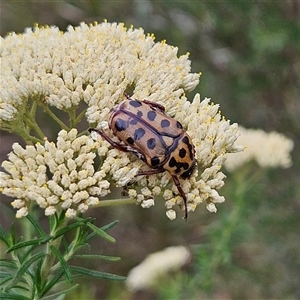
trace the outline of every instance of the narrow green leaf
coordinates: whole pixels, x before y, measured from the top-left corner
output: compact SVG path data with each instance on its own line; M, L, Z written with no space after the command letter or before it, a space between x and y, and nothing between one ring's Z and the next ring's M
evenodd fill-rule
M21 295L16 294L12 294L6 293L4 294L0 294L0 299L9 300L11 299L16 300L33 300L29 298Z
M115 226L119 221L120 220L116 220L108 224L101 227L100 229L103 229L101 230L106 231L111 228Z
M64 272L61 268L57 273L47 285L45 285L45 286L42 290L40 294L41 297L47 293L62 277L64 274Z
M66 294L73 290L79 286L79 284L76 284L70 288L64 290L54 294L44 297L43 296L43 300L47 300L58 299L59 296Z
M31 223L38 232L40 235L41 236L45 238L47 235L39 224L39 222L32 214L28 214L26 217Z
M55 235L54 239L60 236L65 234L65 233L70 231L74 229L83 225L85 225L84 222L75 222L73 223L68 225L59 230Z
M38 246L41 242L42 240L43 242L43 238L38 238L31 240L27 241L23 241L15 244L11 247L7 249L7 253L11 252L17 249L33 245Z
M0 275L1 281L0 285L3 285L7 282L11 280L12 280L13 276L11 273L0 272L2 273Z
M70 270L77 273L88 276L92 276L92 277L101 279L120 280L125 280L126 278L126 277L113 274L109 273L101 272L84 268L82 267L73 266L69 266Z
M10 228L9 238L11 245L15 244L16 238L15 233L16 235L15 225L13 222Z
M9 245L9 240L8 242L9 236L9 235L1 224L0 225L0 238L8 247Z
M39 295L43 287L42 285L43 283L42 284L41 273L41 269L43 264L43 260L39 260L37 263L34 274L34 277L35 285L38 293Z
M12 269L16 269L17 267L16 261L15 260L7 259L0 259L0 267L2 267Z
M50 247L52 251L60 263L62 268L69 283L72 283L73 281L72 275L71 273L68 265L67 262L61 254L57 248L52 245Z
M39 244L35 245L30 246L32 247L28 247L27 252L26 250L23 254L22 252L22 256L20 256L20 263L22 264L27 258L27 257L33 253L33 251Z
M100 236L107 240L111 242L116 242L116 241L113 237L108 234L103 230L99 228L91 223L89 223L88 221L87 226Z
M20 267L16 272L12 281L5 289L7 291L13 287L21 280L24 273L28 272L29 267L35 262L40 259L44 257L46 255L43 253L38 253L34 255L31 258L23 262L23 263Z
M16 292L16 290L22 290L22 292L27 291L25 292L29 292L29 288L25 287L26 286L17 285L15 286L14 286L13 290L14 288L14 292Z
M73 258L77 258L90 259L96 259L112 261L117 261L121 259L120 257L111 256L99 255L74 255Z

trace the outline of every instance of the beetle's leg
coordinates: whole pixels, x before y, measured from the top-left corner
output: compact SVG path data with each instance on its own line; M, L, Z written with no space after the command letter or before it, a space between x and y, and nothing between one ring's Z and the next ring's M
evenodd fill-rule
M149 169L151 170L139 171L136 175L136 176L145 175L149 175L158 174L166 171L164 170L166 169Z
M161 110L163 112L165 112L165 107L162 105L158 103L147 100L143 100L143 102L147 104L153 108Z
M129 146L118 143L112 140L105 132L100 129L89 128L89 132L91 132L93 131L98 133L104 139L108 142L115 148L121 151L126 152L130 152L134 154L138 157L143 160L145 160L143 155L134 149Z
M174 182L178 190L184 201L185 209L185 214L184 219L186 222L188 217L187 204L187 199L185 194L180 184L179 180L177 176L172 175Z

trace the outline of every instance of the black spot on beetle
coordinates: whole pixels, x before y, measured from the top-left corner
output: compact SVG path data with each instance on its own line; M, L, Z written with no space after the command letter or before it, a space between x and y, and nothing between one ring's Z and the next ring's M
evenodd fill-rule
M127 129L128 128L127 123L127 122L122 119L117 119L115 122L115 126L117 131L122 131Z
M142 103L140 101L134 100L130 100L129 104L134 107L138 107L142 106Z
M186 144L187 144L189 151L190 157L193 158L194 154L193 155L194 151L194 147L190 142L187 136L185 136L182 138L182 142Z
M141 118L143 116L143 112L142 111L138 111L136 115L137 115L137 117Z
M186 179L190 177L193 173L196 168L196 163L195 160L191 166L190 166L188 170L181 174L181 178Z
M189 168L189 164L187 163L185 163L177 162L175 158L173 157L172 157L169 162L169 167L173 168L175 167L177 168L173 171L177 174L182 172L181 169L186 170Z
M169 120L165 119L161 121L161 127L165 128L163 127L169 127L170 125L170 124Z
M156 157L152 157L151 160L151 164L153 167L157 166L160 162L159 158L155 156Z
M169 162L169 165L171 168L176 166L177 163L175 158L173 157L172 157Z
M134 139L135 141L139 140L144 136L145 132L146 131L142 128L139 128L135 130L134 135Z
M126 140L129 144L133 145L134 143L134 141L132 137L128 137Z
M134 118L132 118L129 123L131 124L129 125L136 125L138 122L138 120Z
M186 150L183 148L182 147L179 151L179 155L182 159L183 158L186 156Z
M187 170L189 168L189 164L187 163L176 163L176 166L175 173L179 174L178 173L182 172L181 169L184 168L182 169Z
M155 119L157 114L155 114L157 113L153 111L149 111L147 114L147 116L150 121L154 121L154 119Z
M177 120L176 126L177 128L182 129L183 128L181 123L178 121Z
M154 149L156 145L156 143L155 138L151 138L147 140L147 145L148 149Z
M182 140L182 142L188 145L189 145L189 140L187 136L184 136Z

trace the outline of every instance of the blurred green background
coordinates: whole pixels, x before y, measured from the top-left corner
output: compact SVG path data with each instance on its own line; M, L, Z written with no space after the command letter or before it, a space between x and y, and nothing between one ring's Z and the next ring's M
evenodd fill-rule
M100 226L117 219L121 222L109 232L118 240L114 245L94 242L90 252L121 256L122 260L114 263L99 262L99 270L124 275L133 267L142 261L146 255L172 245L194 245L192 262L180 273L172 274L152 290L129 294L122 282L100 281L91 282L87 279L80 291L66 299L272 299L300 299L300 120L300 4L299 0L289 1L127 1L5 1L1 0L1 33L3 37L10 31L22 33L26 27L31 27L34 23L56 25L63 31L70 25L76 26L83 21L87 23L95 21L122 22L127 26L142 27L146 33L154 33L157 41L165 39L167 43L179 47L179 55L189 52L192 63L192 72L202 72L201 81L196 90L186 96L191 99L197 91L203 97L211 97L213 102L220 104L222 113L226 118L247 128L260 128L266 131L277 131L292 139L295 145L292 155L293 167L286 169L265 170L256 185L247 187L242 200L238 199L237 191L238 174L227 174L226 185L220 193L226 196L226 202L218 206L218 212L212 215L201 204L195 213L190 213L188 223L183 222L180 217L171 222L166 218L163 201L156 201L155 207L147 210L137 206L115 207L96 209L90 213L97 218L96 224ZM5 159L12 143L19 139L6 133L1 134L1 162ZM13 210L10 214L1 215L1 219L9 224L14 216ZM2 197L1 205L8 204L9 200Z

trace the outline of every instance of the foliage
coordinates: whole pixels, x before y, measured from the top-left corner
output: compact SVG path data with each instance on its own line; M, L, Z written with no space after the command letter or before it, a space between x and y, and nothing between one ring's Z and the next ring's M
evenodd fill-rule
M14 223L7 232L0 224L0 238L7 248L6 252L8 257L0 260L1 274L2 279L1 286L2 293L0 299L56 299L70 292L78 286L74 279L84 276L89 276L99 279L124 280L124 277L77 266L69 263L72 258L80 257L81 259L108 260L114 261L119 259L118 257L99 255L75 255L80 249L88 247L90 239L96 235L110 242L115 242L114 238L105 232L118 222L113 222L98 229L93 223L95 221L91 218L78 218L68 225L63 212L60 216L56 214L50 217L50 227L48 233L40 226L39 221L32 213L26 217L31 226L25 227L31 231L31 237L25 240L23 236L17 237L16 226ZM67 237L71 233L73 236L72 242L68 244ZM57 290L57 285L63 282L67 282L61 288Z

